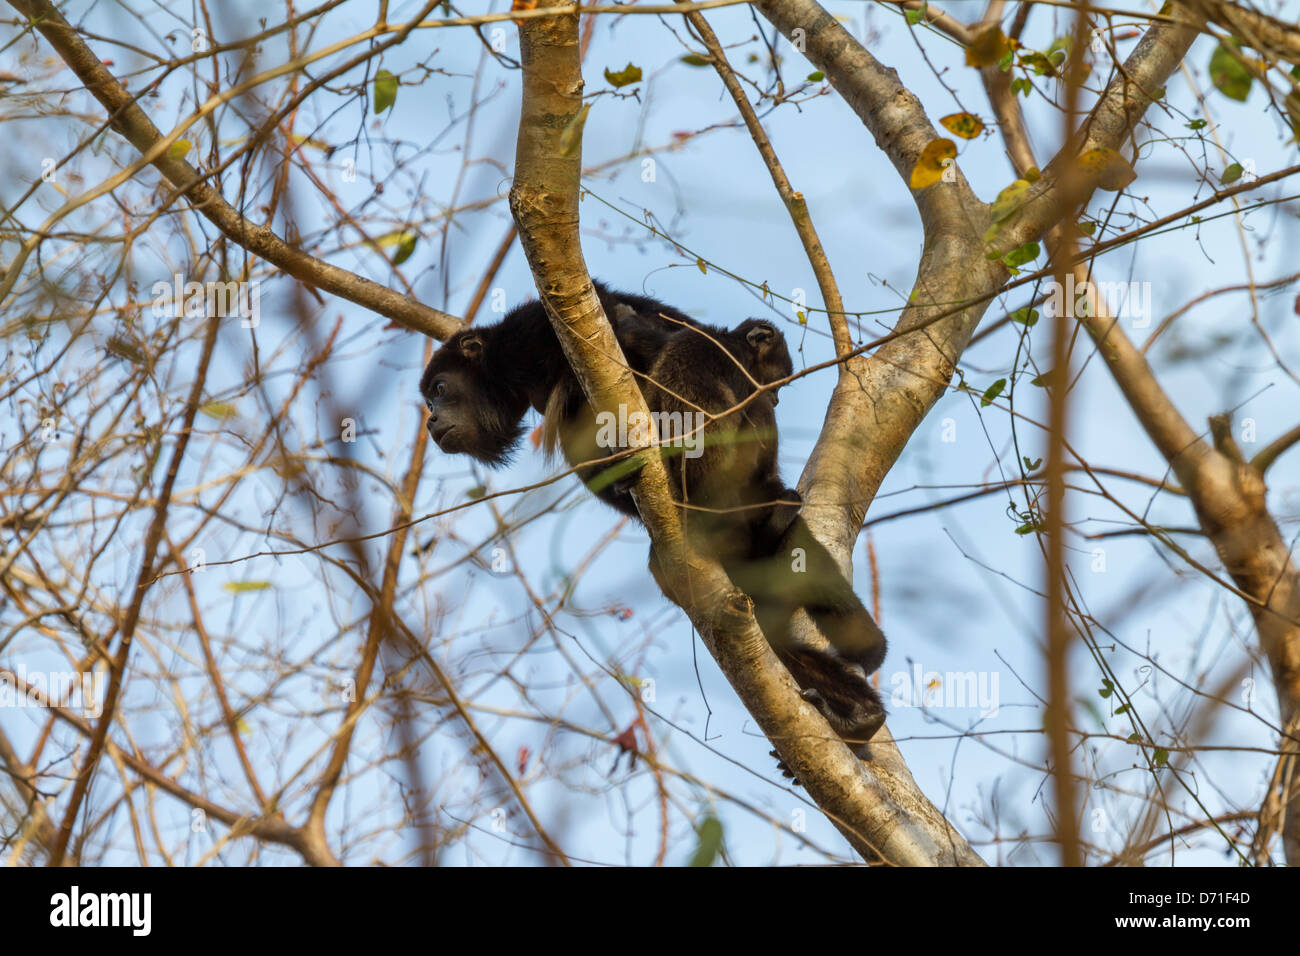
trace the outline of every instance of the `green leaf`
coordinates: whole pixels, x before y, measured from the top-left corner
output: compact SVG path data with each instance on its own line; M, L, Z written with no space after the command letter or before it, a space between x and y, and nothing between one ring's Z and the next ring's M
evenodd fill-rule
M1027 471L1032 472L1036 470L1042 463L1043 459L1040 457L1031 461L1026 455L1021 457Z
M399 83L397 77L388 70L380 69L376 74L373 84L374 88L373 95L375 113L381 113L395 104Z
M1167 765L1169 753L1165 748L1157 748L1155 751L1153 756L1154 762L1158 767Z
M1010 320L1029 327L1033 327L1039 321L1039 312L1033 308L1026 307L1017 310L1009 315Z
M419 237L418 233L402 231L390 233L376 240L380 247L396 247L393 260L394 265L400 265L410 258L416 247Z
M928 4L923 4L922 8L905 10L905 19L909 25L914 26L918 24L926 14L927 10Z
M1103 678L1103 687L1098 690L1099 696L1105 699L1110 697L1114 691L1114 684L1109 678Z
M1058 53L1067 53L1073 47L1074 37L1068 34L1056 37L1048 48L1047 52L1050 57Z
M702 821L698 829L698 845L689 863L690 867L707 867L711 865L716 857L721 847L723 832L722 824L717 818L709 816Z
M825 73L819 70L811 73L806 77L809 82L821 82L825 77Z
M1185 125L1189 130L1198 130L1206 127L1207 123L1206 119L1197 119Z
M680 62L689 65L699 67L710 66L712 61L707 57L697 54L688 54L680 58Z
M1080 233L1086 236L1092 236L1096 229L1097 225L1096 221L1086 220L1078 222L1077 227Z
M480 484L468 489L465 496L471 500L478 500L483 498L487 494L487 489L485 485Z
M1130 710L1131 705L1126 703L1117 708L1114 712L1117 716L1125 713Z
M1002 260L1004 264L1010 267L1018 267L1037 258L1041 252L1038 242L1029 242L1007 253Z
M611 71L608 67L604 71L604 77L613 87L618 88L642 81L642 72L641 68L629 62L623 70L617 72Z
M1216 47L1209 64L1210 79L1215 88L1231 99L1241 102L1247 101L1253 79L1248 69L1237 57L1241 54L1234 55L1232 48L1222 42Z
M1031 69L1039 76L1053 76L1056 72L1054 65L1044 54L1034 51L1029 51L1019 57L1020 64Z
M582 134L592 103L585 103L569 122L561 133L559 139L560 155L565 156L571 156L581 145Z
M1127 739L1128 742L1135 743L1140 743L1143 738L1139 732L1133 732Z
M1233 163L1224 170L1220 177L1220 183L1226 185L1234 182L1242 176L1243 172L1242 166L1238 163Z
M987 407L1002 393L1007 383L1006 378L1000 378L993 383L986 389L981 398L981 407Z
M1053 384L1053 371L1049 370L1040 374L1031 380L1030 384L1039 387L1047 387Z
M415 249L418 239L416 234L411 233L403 236L398 246L398 250L393 259L394 265L400 265L410 258Z

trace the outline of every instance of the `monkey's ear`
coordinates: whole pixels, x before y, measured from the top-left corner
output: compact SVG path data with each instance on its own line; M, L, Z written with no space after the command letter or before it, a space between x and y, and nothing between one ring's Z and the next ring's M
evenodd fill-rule
M475 360L481 358L484 346L483 340L481 336L477 334L469 334L462 337L458 343L458 347L462 355L468 359Z
M774 326L766 322L757 322L746 334L746 340L753 347L758 348L775 342L780 334Z

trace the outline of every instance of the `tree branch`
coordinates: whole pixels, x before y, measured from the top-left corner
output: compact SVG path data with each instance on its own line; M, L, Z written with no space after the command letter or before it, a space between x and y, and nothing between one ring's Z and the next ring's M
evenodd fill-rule
M459 319L306 253L280 238L269 226L254 224L229 204L215 187L184 159L172 158L164 148L149 161L181 193L195 210L206 217L237 245L264 259L300 281L356 303L407 328L442 340L461 328ZM49 0L9 0L10 4L39 31L109 113L111 126L144 155L149 155L164 138L153 122ZM414 29L418 18L408 25Z
M883 782L869 774L813 707L800 698L796 685L754 623L751 601L728 580L719 565L691 552L684 541L662 461L651 455L633 493L674 600L681 604L751 715L819 806L863 857L907 865L980 862L935 810L924 828L902 822ZM582 81L577 53L577 18L567 15L522 24L523 99L511 202L523 247L560 341L594 408L625 407L630 415L646 407L585 271L578 229L579 142ZM925 816L924 808L914 808L914 817Z

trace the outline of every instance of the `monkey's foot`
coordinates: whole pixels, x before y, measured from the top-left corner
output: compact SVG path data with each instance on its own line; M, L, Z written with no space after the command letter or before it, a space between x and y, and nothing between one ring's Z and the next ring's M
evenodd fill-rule
M782 654L783 659L802 689L801 696L819 711L838 735L850 744L866 744L885 723L886 713L879 695L868 679L862 667L829 650L801 647Z

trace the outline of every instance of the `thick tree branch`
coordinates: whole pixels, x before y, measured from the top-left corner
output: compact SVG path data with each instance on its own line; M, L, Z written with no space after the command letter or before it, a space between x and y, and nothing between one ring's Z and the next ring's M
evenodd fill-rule
M1136 126L1152 103L1163 93L1164 87L1200 33L1203 20L1193 19L1182 22L1158 21L1148 29L1071 140L1064 145L1031 188L1026 199L996 240L998 247L1009 250L1040 239L1088 200L1105 172L1104 168L1083 168L1078 158L1094 150L1119 151L1131 141Z
M681 604L751 715L821 808L863 857L906 865L979 862L940 816L925 827L902 824L884 783L868 774L813 707L800 698L795 684L755 624L749 599L733 586L717 563L690 552L683 538L662 462L651 456L633 493L675 600ZM625 407L630 414L646 407L587 276L578 233L578 178L580 170L581 90L576 16L530 21L521 27L523 98L511 207L520 228L520 239L559 338L590 400L598 408ZM920 817L925 808L911 808Z
M1300 62L1300 26L1286 22L1263 12L1223 0L1175 0L1179 5L1225 29L1255 50L1279 61Z
M1262 470L1245 461L1232 438L1227 417L1213 419L1214 447L1197 437L1175 409L1142 356L1087 279L1086 269L1080 264L1075 271L1076 283L1086 290L1088 305L1081 319L1094 338L1114 378L1144 429L1165 457L1193 505L1201 528L1214 545L1223 565L1241 591L1255 600L1248 602L1262 646L1270 663L1284 725L1300 712L1300 572L1290 554L1290 548L1268 510ZM1300 863L1300 791L1290 791L1283 829L1285 858L1293 865Z
M1004 267L985 258L988 209L973 193L954 164L953 176L913 193L926 238L913 293L894 331L918 330L892 340L868 357L850 359L835 390L821 435L799 483L805 499L804 517L846 568L866 508L911 435L948 386L957 363L989 301L1008 278ZM757 0L756 7L821 71L855 111L906 183L924 146L939 136L914 95L814 0ZM1125 141L1197 34L1193 27L1163 22L1153 26L1126 65L1126 73L1103 95L1074 144L1062 153L1072 163L1079 150L1103 146L1115 149ZM1068 213L1055 176L1044 175L1008 232L1007 249L1041 237ZM896 750L877 746L880 736L872 744L878 763L903 764ZM1031 162L1025 136L1024 147L1014 159L1020 166ZM974 304L934 322L935 317L966 301ZM1087 181L1073 201L1081 202L1096 184Z

